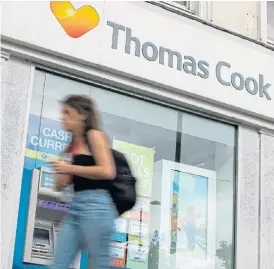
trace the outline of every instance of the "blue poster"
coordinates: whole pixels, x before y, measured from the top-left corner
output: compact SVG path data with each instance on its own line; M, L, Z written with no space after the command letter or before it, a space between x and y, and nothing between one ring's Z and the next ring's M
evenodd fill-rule
M54 174L45 172L43 170L41 177L41 187L52 189L54 189L55 185L55 179Z
M126 242L127 240L127 233L122 233L114 232L111 239L112 241L121 242Z
M208 178L202 176L185 173L177 171L174 171L173 189L173 193L176 193L177 198L173 200L173 208L176 208L176 223L177 227L176 232L176 236L172 239L176 241L171 243L172 246L176 248L177 255L181 255L194 258L201 258L203 259L207 257L207 233L208 211Z
M25 157L25 168L29 169L38 168L42 166L48 166L48 160L58 159L60 153L67 147L71 140L71 134L63 130L62 124L58 121L49 119L34 115L30 115Z

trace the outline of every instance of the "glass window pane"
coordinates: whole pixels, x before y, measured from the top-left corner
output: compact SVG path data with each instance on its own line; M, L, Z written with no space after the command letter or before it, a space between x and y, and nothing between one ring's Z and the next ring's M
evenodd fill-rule
M138 180L137 188L138 200L135 208L117 220L116 225L116 231L112 237L111 250L112 267L119 267L136 269L185 268L186 263L199 262L203 269L210 256L218 269L227 268L222 266L224 259L227 264L233 264L233 252L234 182L235 128L229 125L189 114L162 106L152 102L142 100L63 77L48 73L37 71L35 77L27 148L39 152L36 156L30 154L30 159L35 159L35 168L46 166L46 160L49 155L58 155L61 150L60 146L68 142L69 136L63 133L57 133L63 128L59 121L60 113L60 100L71 93L90 95L95 101L100 112L104 128L113 146L124 153L128 159ZM36 213L36 218L46 221L58 221L63 214L59 213L45 214L39 209ZM121 251L124 242L127 242L126 252ZM37 147L33 147L32 142L36 142Z
M118 117L126 117L127 119L136 121L144 123L173 131L177 131L177 114L174 110L165 108L161 106L153 104L149 102L143 101L124 95L112 92L96 87L92 87L91 96L96 102L100 111L108 113Z
M231 269L233 262L234 183L235 177L234 161L235 155L235 127L226 124L182 112L178 126L177 139L177 145L181 148L177 148L175 162L163 160L155 163L153 186L157 184L157 189L153 187L152 196L151 235L151 258L149 262L149 269L159 263L159 268L184 268L187 263L189 268L206 268Z
M267 1L267 23L268 39L274 42L274 1Z
M30 112L35 115L39 115L40 117L42 107L43 97L44 87L46 75L45 72L40 71L36 71L33 85L33 89L31 103Z
M235 127L222 123L184 113L182 123L181 163L215 172L216 174L216 198L214 205L216 208L216 221L215 230L216 242L215 247L217 258L216 262L221 266L223 252L219 250L225 247L227 263L232 264L233 244L233 218L234 214L233 210L234 204L234 190L235 171L234 167L235 149ZM229 245L227 248L225 244Z
M88 84L81 83L77 81L70 79L65 78L48 73L47 72L44 90L42 116L50 119L59 120L60 114L60 102L67 96L71 94L77 94L86 95L90 96L91 88Z
M155 148L154 160L166 159L175 161L176 143L176 133L178 117L178 111L156 105L146 101L140 100L124 95L93 87L91 93L92 98L96 101L98 107L101 112L104 128L110 139L114 139L132 144L149 148Z

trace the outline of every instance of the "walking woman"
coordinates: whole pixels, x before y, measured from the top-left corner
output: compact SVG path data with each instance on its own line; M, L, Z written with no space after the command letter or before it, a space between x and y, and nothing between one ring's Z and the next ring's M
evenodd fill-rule
M62 102L62 120L65 130L72 133L72 141L65 153L73 155L71 163L61 162L51 162L56 173L56 190L61 191L67 184L73 184L74 194L70 206L70 210L64 222L64 226L59 238L52 267L52 269L68 269L79 250L88 250L92 263L92 269L103 269L110 268L109 251L109 242L114 226L114 220L117 216L117 211L108 190L109 181L115 178L116 173L116 169L112 155L104 132L100 129L98 116L95 110L94 105L90 98L82 96L72 95Z

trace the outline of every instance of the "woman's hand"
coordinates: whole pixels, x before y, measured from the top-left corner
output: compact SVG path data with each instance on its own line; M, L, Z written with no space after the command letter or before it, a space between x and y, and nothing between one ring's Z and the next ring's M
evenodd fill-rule
M51 163L56 174L70 174L71 172L72 165L68 163L64 162L56 161L52 162Z
M55 185L55 189L58 191L62 191L65 186L69 184L71 184L71 177L72 176L63 174L59 174L56 176Z
M71 180L72 178L70 174L69 176L70 169L72 165L68 163L64 162L56 161L52 161L54 162L50 162L53 167L53 171L54 170L56 174L55 187L56 191L62 191L65 186L69 184L71 184Z

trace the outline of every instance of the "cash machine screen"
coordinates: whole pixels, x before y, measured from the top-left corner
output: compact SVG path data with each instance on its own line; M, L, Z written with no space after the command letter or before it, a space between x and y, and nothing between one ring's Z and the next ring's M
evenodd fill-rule
M38 244L50 245L50 237L49 230L45 229L35 228L34 230L33 243L35 244L39 243Z

